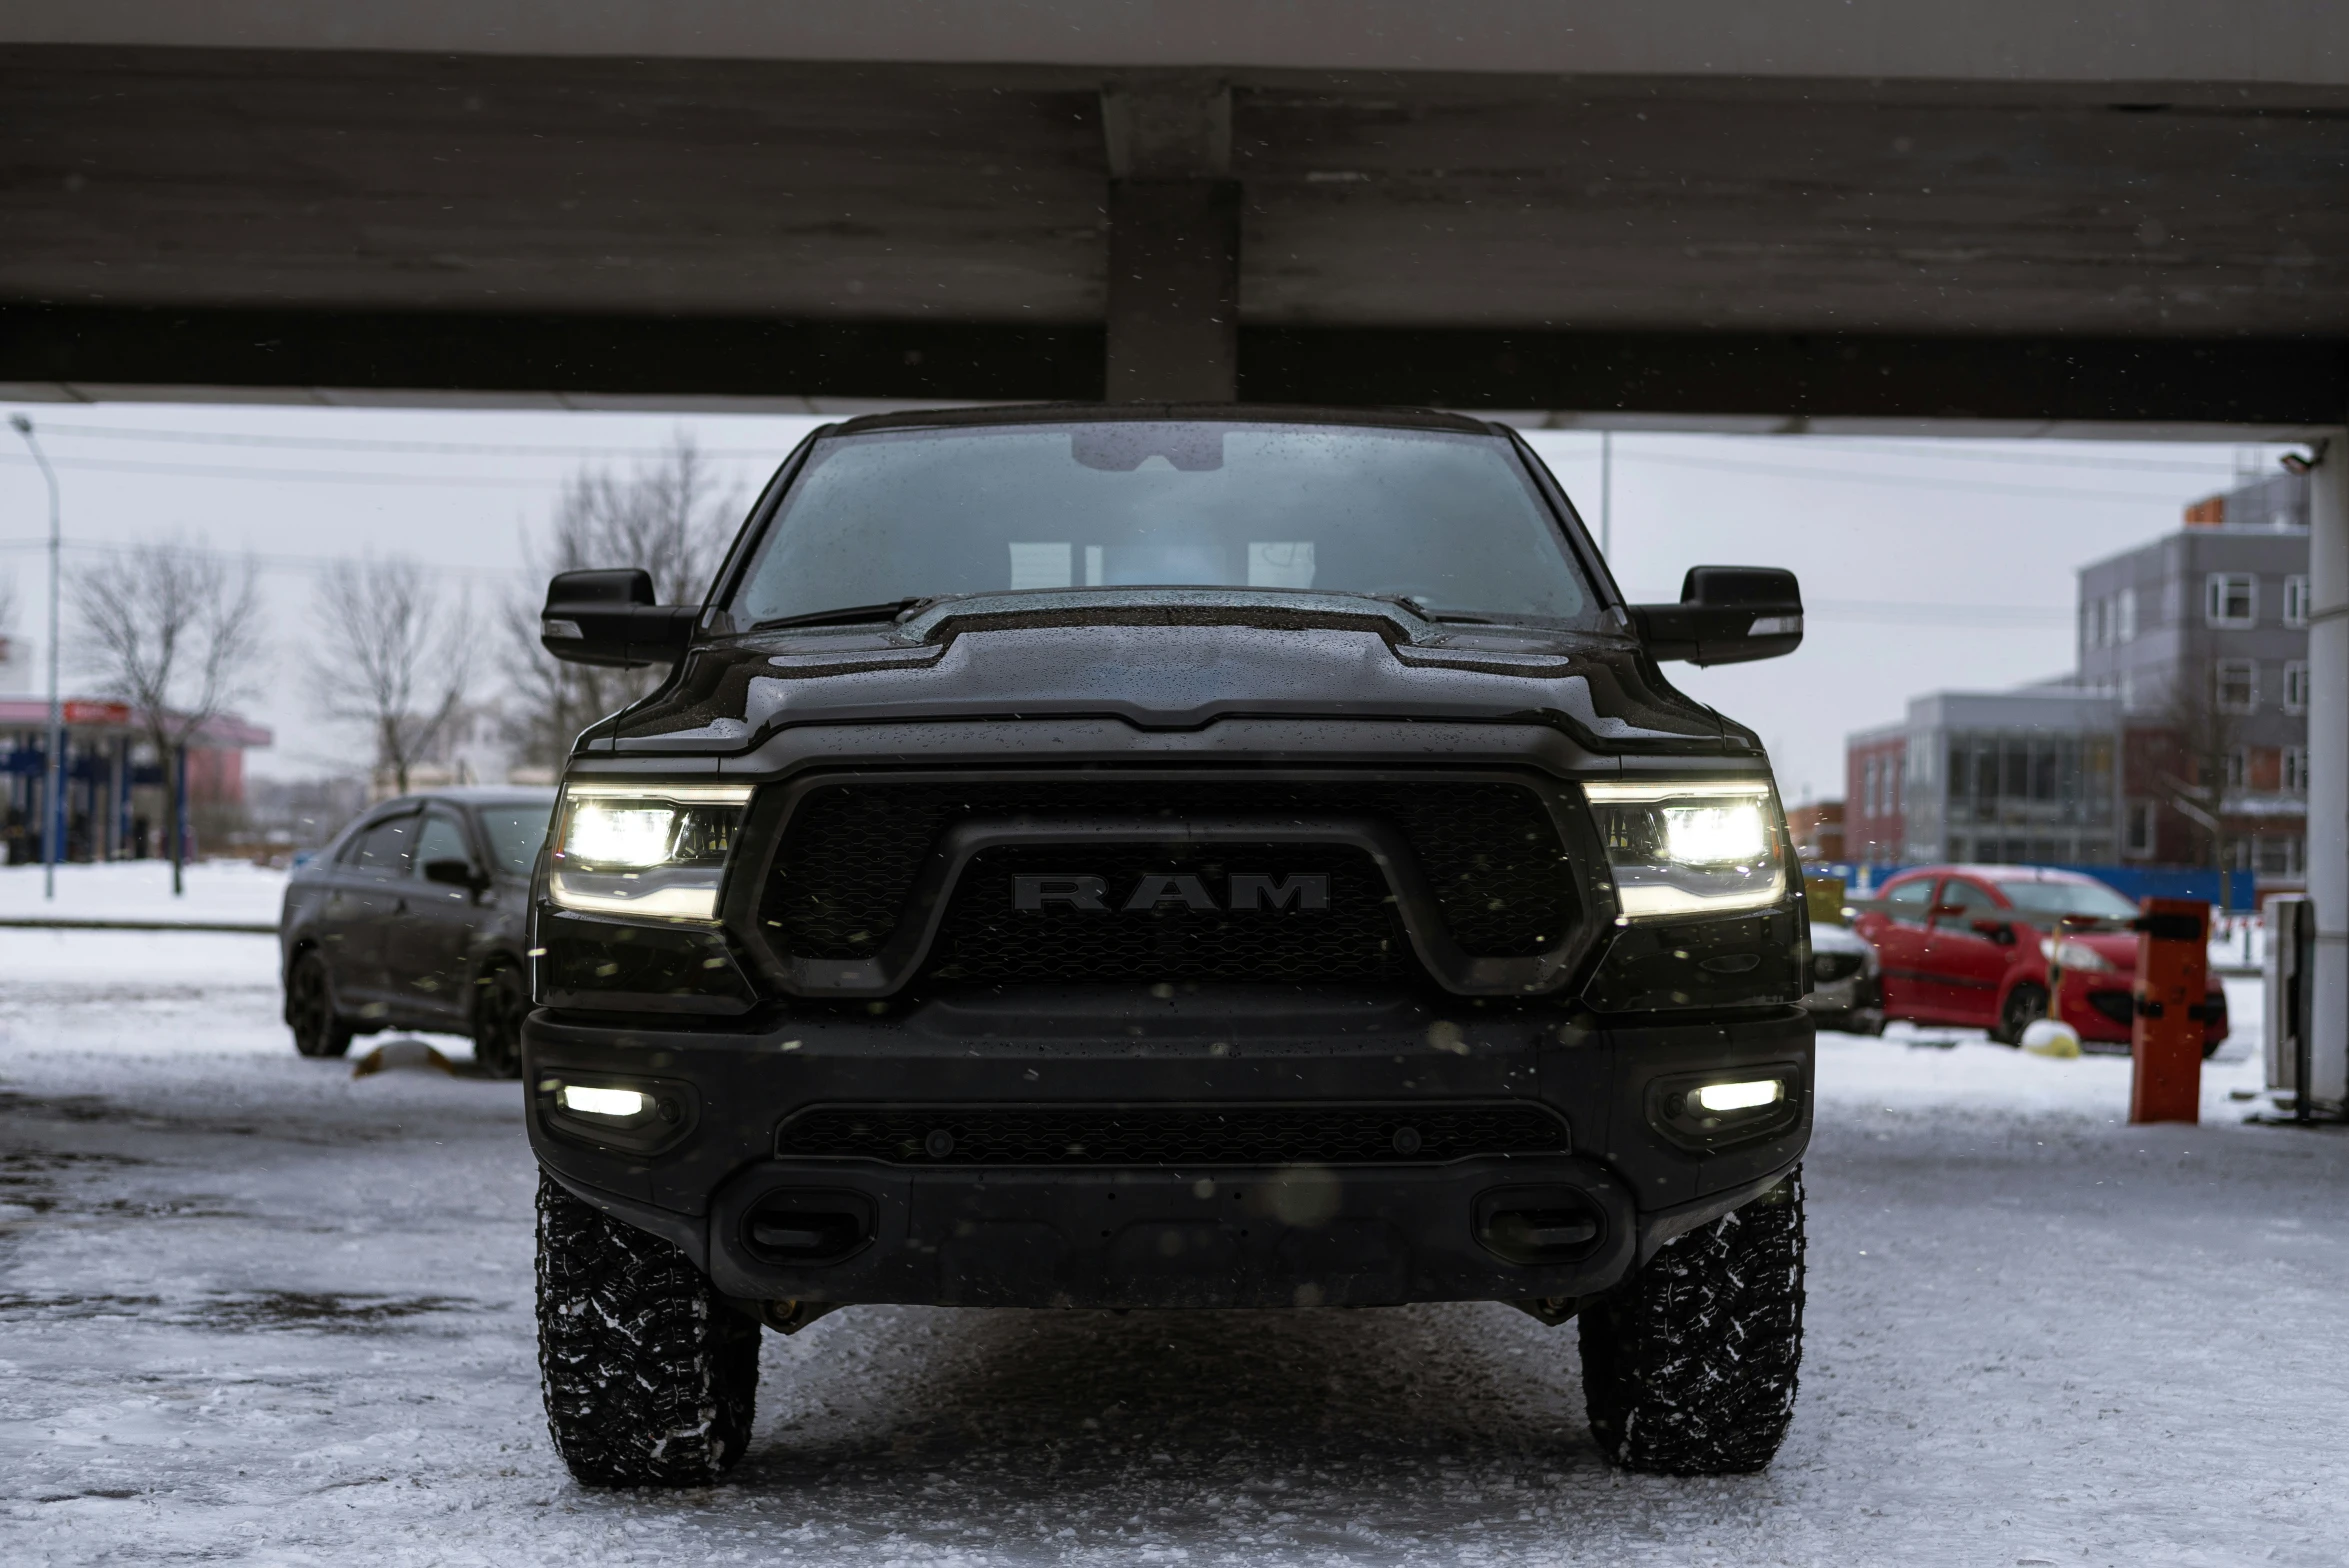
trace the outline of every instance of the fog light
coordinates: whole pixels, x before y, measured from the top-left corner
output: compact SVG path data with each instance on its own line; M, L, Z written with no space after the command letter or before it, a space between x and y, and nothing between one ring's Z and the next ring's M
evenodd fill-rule
M1709 1112L1718 1113L1749 1109L1774 1103L1784 1098L1785 1088L1781 1079L1764 1080L1704 1085L1696 1091L1695 1098L1699 1108Z
M617 1119L633 1118L643 1113L650 1105L650 1097L636 1090L565 1085L555 1095L558 1106L574 1113Z

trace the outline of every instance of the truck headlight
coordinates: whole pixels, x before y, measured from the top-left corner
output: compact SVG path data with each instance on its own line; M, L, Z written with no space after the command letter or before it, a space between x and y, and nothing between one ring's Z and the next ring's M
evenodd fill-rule
M1594 782L1583 785L1605 845L1623 918L1633 920L1727 913L1769 907L1785 896L1787 880L1771 787L1763 782L1690 780Z
M549 897L560 907L590 912L705 921L716 919L719 883L754 790L748 785L599 783L566 784L550 856Z

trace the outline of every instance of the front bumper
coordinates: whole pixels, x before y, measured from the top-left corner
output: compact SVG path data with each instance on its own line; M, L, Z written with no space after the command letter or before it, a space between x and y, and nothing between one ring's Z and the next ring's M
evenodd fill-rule
M922 1006L888 1018L840 1013L754 1021L628 1020L536 1013L524 1030L532 1141L543 1167L579 1196L678 1245L730 1296L800 1302L1129 1307L1380 1305L1432 1300L1573 1298L1607 1289L1665 1240L1758 1194L1799 1162L1810 1132L1811 1019L1792 1006L1727 1021L1607 1025L1536 1007L1460 1011L1408 995L1317 997L1294 989L1158 996L1066 989ZM1405 1116L1470 1105L1542 1105L1564 1120L1562 1148L1437 1160L1223 1161L1172 1156L1113 1164L972 1162L952 1151L816 1158L779 1149L779 1128L808 1107L917 1105L940 1116L1025 1107L1259 1107L1276 1103L1303 1111L1393 1107ZM1784 1106L1720 1139L1673 1120L1689 1083L1766 1072L1787 1082ZM558 1108L550 1084L641 1085L671 1117L623 1140L604 1138Z
M2083 1042L2127 1046L2132 1044L2135 995L2129 978L2101 974L2065 974L2056 1016L2073 1028ZM2214 1049L2228 1037L2230 1025L2224 989L2213 984L2206 994L2205 1050Z

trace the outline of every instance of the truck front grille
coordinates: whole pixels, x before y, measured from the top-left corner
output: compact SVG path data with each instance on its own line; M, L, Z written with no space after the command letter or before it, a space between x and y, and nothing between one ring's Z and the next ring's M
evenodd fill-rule
M1576 910L1561 839L1542 799L1527 787L1490 781L1360 782L1356 781L1072 779L864 782L821 785L803 796L785 826L762 901L762 928L783 952L804 959L872 958L904 920L917 875L941 835L960 822L1018 818L1368 818L1390 824L1410 846L1454 943L1474 957L1525 957L1553 950L1566 941ZM1409 951L1383 875L1359 851L1271 842L1258 854L1228 845L1190 853L1127 845L1108 852L987 851L965 871L933 954L932 971L982 980L1110 978L1368 978L1402 973ZM1218 867L1283 875L1319 871L1331 877L1329 907L1322 911L1120 913L1067 921L1011 921L1010 878L1018 869L1103 875L1123 894L1121 876L1194 869L1206 875Z
M865 1159L894 1164L1057 1166L1094 1165L1177 1167L1439 1163L1474 1157L1567 1153L1571 1144L1566 1124L1541 1106L1522 1104L1310 1106L1286 1105L1185 1106L1043 1105L902 1107L822 1106L795 1115L779 1130L777 1154L789 1158Z
M1021 872L1053 874L1071 870L1068 850L1044 847L991 850L975 857L958 883L933 951L932 973L937 979L1018 982L1211 979L1304 982L1398 978L1404 974L1410 946L1379 869L1364 853L1339 846L1287 847L1123 845L1086 852L1083 869L1103 877L1111 892L1107 911L1015 908L1012 879ZM1264 871L1326 876L1330 893L1326 909L1194 910L1174 901L1144 912L1120 909L1117 901L1149 874L1192 874L1212 896L1227 886L1230 872Z

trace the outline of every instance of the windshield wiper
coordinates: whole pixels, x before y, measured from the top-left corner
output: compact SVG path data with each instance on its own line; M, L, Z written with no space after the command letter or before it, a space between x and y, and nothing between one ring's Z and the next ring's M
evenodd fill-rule
M936 596L922 596L880 603L837 608L757 621L749 629L754 632L787 628L853 624L895 620L914 608L936 602Z

